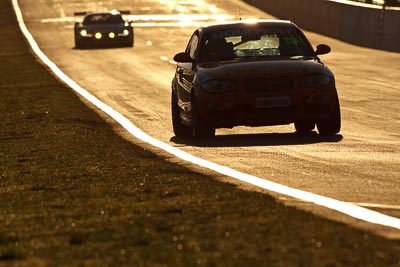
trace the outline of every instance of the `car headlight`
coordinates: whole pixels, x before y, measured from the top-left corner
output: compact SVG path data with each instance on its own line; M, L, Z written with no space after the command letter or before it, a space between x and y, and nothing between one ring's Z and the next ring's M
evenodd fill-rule
M124 35L127 36L129 35L129 30L128 29L124 29L123 32Z
M102 34L99 32L98 31L95 35L96 40L97 39L101 39L102 38Z
M111 39L115 38L115 36L116 36L114 32L110 32L109 35L110 40Z
M83 37L87 36L87 31L84 29L83 28L80 32L80 35Z
M319 88L327 86L331 84L333 80L332 77L326 75L320 74L318 75L313 75L304 77L302 81L301 86L304 88Z
M227 92L236 90L236 86L234 82L230 81L222 80L208 80L202 84L202 88L206 91L208 92L215 93Z

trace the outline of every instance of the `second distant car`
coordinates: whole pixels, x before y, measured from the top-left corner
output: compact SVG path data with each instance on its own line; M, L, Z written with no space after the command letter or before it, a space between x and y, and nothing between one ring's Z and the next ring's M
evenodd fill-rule
M129 11L122 11L112 10L114 11L102 12L78 12L74 13L75 17L80 16L85 16L81 22L76 22L74 27L75 47L78 48L87 48L103 46L119 46L132 47L134 43L134 33L133 28L130 22L123 19L122 14L129 14Z

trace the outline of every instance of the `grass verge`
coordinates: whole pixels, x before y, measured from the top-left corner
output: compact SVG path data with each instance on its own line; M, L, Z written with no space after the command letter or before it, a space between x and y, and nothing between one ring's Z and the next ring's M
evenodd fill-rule
M400 266L400 242L382 238L281 205L265 194L248 192L168 162L150 152L123 139L96 113L83 104L75 94L56 79L34 58L19 32L9 0L0 2L0 94L0 266Z

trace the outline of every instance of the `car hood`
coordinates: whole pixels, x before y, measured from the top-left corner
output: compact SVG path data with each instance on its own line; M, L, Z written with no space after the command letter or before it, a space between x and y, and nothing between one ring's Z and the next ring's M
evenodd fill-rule
M213 79L231 79L235 80L248 79L253 77L286 76L301 76L319 73L324 69L325 65L322 63L311 60L289 60L253 61L247 61L213 62L203 63L198 65L198 72Z

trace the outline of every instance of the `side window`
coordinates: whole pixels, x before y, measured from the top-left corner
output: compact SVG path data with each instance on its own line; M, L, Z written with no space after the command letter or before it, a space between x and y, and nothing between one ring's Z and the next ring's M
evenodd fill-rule
M194 33L189 42L185 52L189 54L192 59L195 59L196 52L198 44L198 32Z

